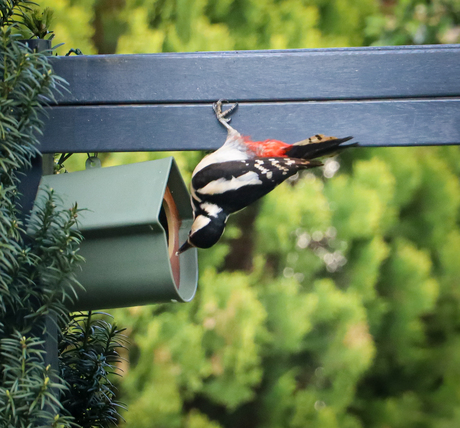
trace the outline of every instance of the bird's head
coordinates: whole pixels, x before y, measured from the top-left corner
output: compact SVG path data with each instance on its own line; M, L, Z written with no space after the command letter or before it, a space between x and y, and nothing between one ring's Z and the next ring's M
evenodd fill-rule
M227 218L223 213L219 213L219 215L211 216L200 214L195 218L187 240L180 248L177 253L178 255L193 247L202 248L209 248L218 242L224 231Z

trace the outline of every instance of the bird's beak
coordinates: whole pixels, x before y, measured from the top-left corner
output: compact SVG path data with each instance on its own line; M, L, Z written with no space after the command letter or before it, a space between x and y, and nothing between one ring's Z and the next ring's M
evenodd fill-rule
M189 243L188 239L179 249L176 253L176 257L177 256L189 249L193 247L193 245Z

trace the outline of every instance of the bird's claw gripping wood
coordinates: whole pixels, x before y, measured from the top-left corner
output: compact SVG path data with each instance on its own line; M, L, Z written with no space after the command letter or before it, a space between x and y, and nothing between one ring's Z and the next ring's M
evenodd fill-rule
M215 113L217 118L221 124L227 128L229 132L233 131L236 132L236 130L229 125L230 120L231 122L231 117L226 117L228 116L238 107L238 103L235 103L231 105L230 106L227 110L223 111L222 108L222 103L227 102L226 100L221 99L214 103L213 105L213 109Z

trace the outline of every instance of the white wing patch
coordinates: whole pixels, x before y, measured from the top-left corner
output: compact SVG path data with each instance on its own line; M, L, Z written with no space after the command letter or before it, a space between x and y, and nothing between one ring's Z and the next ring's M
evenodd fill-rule
M215 204L214 204L206 202L200 204L200 208L205 211L208 215L213 217L217 217L219 213L223 211L222 208Z
M289 168L288 168L283 165L284 163L290 166L290 165L295 163L296 162L290 159L288 160L284 160L280 162L279 160L272 158L269 159L269 160L273 167L275 167L282 172L283 175L287 175L288 171L289 173Z
M262 173L260 174L267 174L267 177L270 170L264 167L264 161L262 160L256 160L254 166L257 169ZM269 178L271 178L270 176Z
M202 188L197 190L199 193L212 195L217 194L222 194L228 191L236 190L240 188L246 186L263 184L257 173L253 171L250 171L237 177L233 177L229 180L222 178L212 181Z

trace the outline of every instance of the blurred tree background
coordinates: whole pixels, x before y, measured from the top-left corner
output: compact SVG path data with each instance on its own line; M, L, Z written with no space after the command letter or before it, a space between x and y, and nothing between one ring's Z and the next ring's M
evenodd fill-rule
M230 219L224 240L213 249L200 252L200 278L197 296L191 304L136 307L113 311L117 323L128 328L131 346L120 387L121 399L130 407L121 426L141 428L173 427L200 428L238 427L383 428L447 428L460 426L460 268L459 189L460 155L457 147L353 149L327 162L326 167L290 180L260 202ZM281 49L371 45L457 43L460 37L460 2L456 0L283 0L41 0L40 7L51 6L55 11L55 43L66 42L59 52L78 47L86 54L259 49ZM158 158L171 153L103 154L105 166ZM202 153L173 153L187 182ZM65 165L70 169L83 169L84 157L77 156Z

